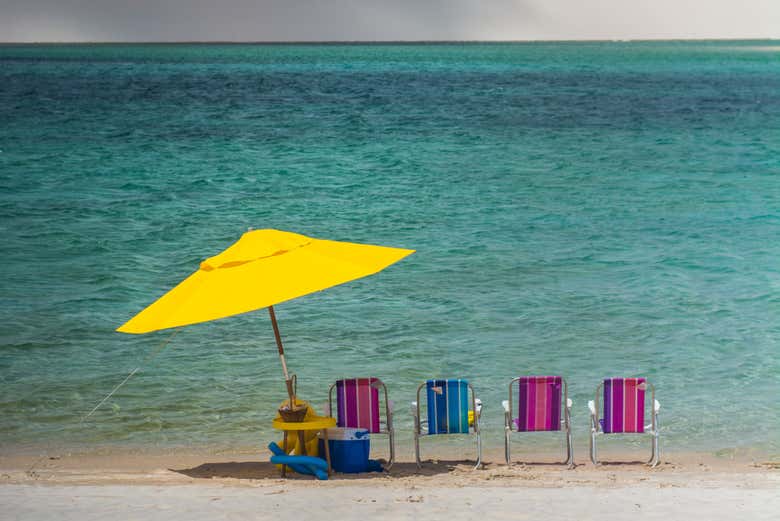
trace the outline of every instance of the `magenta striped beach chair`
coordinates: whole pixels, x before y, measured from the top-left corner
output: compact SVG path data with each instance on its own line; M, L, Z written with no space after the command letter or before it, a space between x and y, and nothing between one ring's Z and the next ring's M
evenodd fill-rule
M660 404L655 398L655 388L643 378L607 378L597 388L594 402L589 400L588 405L591 415L591 433L590 452L592 463L598 464L596 444L596 440L599 435L614 434L644 434L652 437L651 456L647 463L652 467L656 466L659 460L659 453L658 442L659 434L658 413L660 409ZM650 403L652 407L650 424L645 424L646 410L646 392L649 388L651 395ZM599 417L600 406L599 395L603 395L603 416Z
M385 468L390 469L394 461L395 455L392 402L389 400L386 386L379 378L368 377L366 378L358 378L342 379L330 386L329 393L329 408L332 415L333 409L333 397L335 392L337 406L336 410L337 426L341 427L367 429L371 434L387 434L389 439L389 460ZM382 412L380 406L380 389L384 395L384 403L385 421L382 423Z
M565 429L566 441L566 459L564 463L573 467L573 447L571 437L571 425L570 416L571 402L568 398L568 388L565 379L560 376L521 376L509 381L509 399L502 403L505 414L505 457L507 465L511 465L511 457L510 444L512 432L521 433L547 431L552 432L561 431L562 425ZM515 395L517 397L516 408L514 399Z

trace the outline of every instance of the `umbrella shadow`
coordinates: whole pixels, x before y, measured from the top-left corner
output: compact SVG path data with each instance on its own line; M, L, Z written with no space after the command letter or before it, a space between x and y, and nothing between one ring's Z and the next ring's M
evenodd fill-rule
M245 479L277 479L281 476L275 465L269 462L207 462L192 468L178 469L167 469L170 471L178 473L192 478L201 479L224 478Z
M253 480L280 480L280 470L273 464L269 462L209 462L190 468L168 470L191 478L200 479L227 478ZM415 463L396 462L389 471L351 474L343 473L334 473L330 479L343 480L370 479L375 478L391 479L415 476L431 476L450 473L457 470L473 468L474 462L462 460L455 461L424 462L422 468L418 469ZM303 475L288 471L286 479L293 479L312 480L313 476Z

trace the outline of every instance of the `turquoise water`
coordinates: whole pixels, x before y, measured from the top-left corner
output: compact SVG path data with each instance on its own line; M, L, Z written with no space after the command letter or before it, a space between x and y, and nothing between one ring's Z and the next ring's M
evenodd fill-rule
M187 329L82 425L78 420L170 335L164 332L141 336L118 334L113 330L251 227L285 229L323 238L415 248L419 252L380 274L277 306L290 366L300 377L301 394L319 404L336 377L372 374L384 378L398 407L397 426L404 441L412 428L407 405L419 381L432 376L468 376L484 401L488 447L500 447L503 423L500 405L508 379L521 373L562 374L569 380L577 442L588 438L587 402L602 376L644 375L655 383L661 404L665 450L751 450L779 454L780 214L780 49L776 42L659 42L407 45L134 45L0 46L0 249L4 269L0 294L0 444L5 447L47 444L70 446L252 446L274 439L269 422L285 392L268 317L264 310Z

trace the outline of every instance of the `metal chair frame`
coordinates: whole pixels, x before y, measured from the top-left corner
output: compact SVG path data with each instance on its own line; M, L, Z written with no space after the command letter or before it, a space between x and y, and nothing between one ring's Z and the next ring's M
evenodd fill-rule
M574 459L571 429L571 422L570 413L572 402L568 398L568 384L562 376L563 388L563 408L564 417L560 423L565 426L566 444L566 459L563 463L570 468L574 468ZM513 404L512 393L514 382L519 382L522 377L516 377L510 381L508 394L509 398L508 403L508 407L505 407L505 457L507 465L511 465L510 438L512 432L525 432L512 429L512 418ZM538 431L542 433L547 431Z
M420 453L420 437L426 433L422 432L424 424L427 431L427 420L423 421L421 418L420 395L421 390L426 387L428 382L426 381L418 386L416 394L416 401L412 403L412 410L414 422L414 435L415 457L417 468L420 469L422 464ZM473 429L476 437L477 451L477 462L474 468L479 470L482 466L482 449L480 425L481 423L481 402L476 397L473 386L469 383L467 383L468 388L471 392L471 406L474 413ZM471 435L464 433L454 433L451 435ZM429 405L426 398L426 410ZM479 408L476 406L479 402Z
M370 435L377 434L383 434L388 435L389 443L389 452L390 450L389 460L384 469L389 470L395 461L395 436L393 424L393 411L390 403L386 386L382 380L377 378L376 383L380 384L384 395L385 412L386 412L384 425L386 429L382 430L381 411L380 412L380 432L370 432ZM334 415L333 402L333 392L337 384L333 383L329 389L328 406L331 412L332 417L338 416L337 410ZM348 380L348 377L341 380Z
M652 468L658 464L660 455L659 450L659 424L658 415L660 408L660 404L655 398L655 387L649 382L645 380L645 385L649 387L651 392L651 402L653 407L651 415L651 423L644 426L644 433L614 433L617 434L644 434L652 437L651 452L651 458L645 463ZM604 433L599 422L600 401L599 397L604 385L603 381L596 389L594 401L589 401L588 405L591 415L590 458L594 465L599 465L597 454L597 449L596 442L597 436L612 433Z

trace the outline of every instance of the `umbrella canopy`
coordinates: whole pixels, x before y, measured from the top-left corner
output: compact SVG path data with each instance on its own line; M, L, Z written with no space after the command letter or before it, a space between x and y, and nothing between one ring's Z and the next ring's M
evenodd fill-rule
M414 252L413 250L316 239L294 233L270 229L247 231L238 241L221 253L202 262L199 269L171 290L116 330L121 332L138 334L214 320L263 308L376 273Z
M209 321L268 307L289 396L289 409L294 412L296 408L295 394L284 356L284 349L273 309L273 305L375 273L411 254L414 250L315 239L303 235L271 229L247 231L238 241L221 253L202 262L198 270L116 330L126 333L144 333Z

